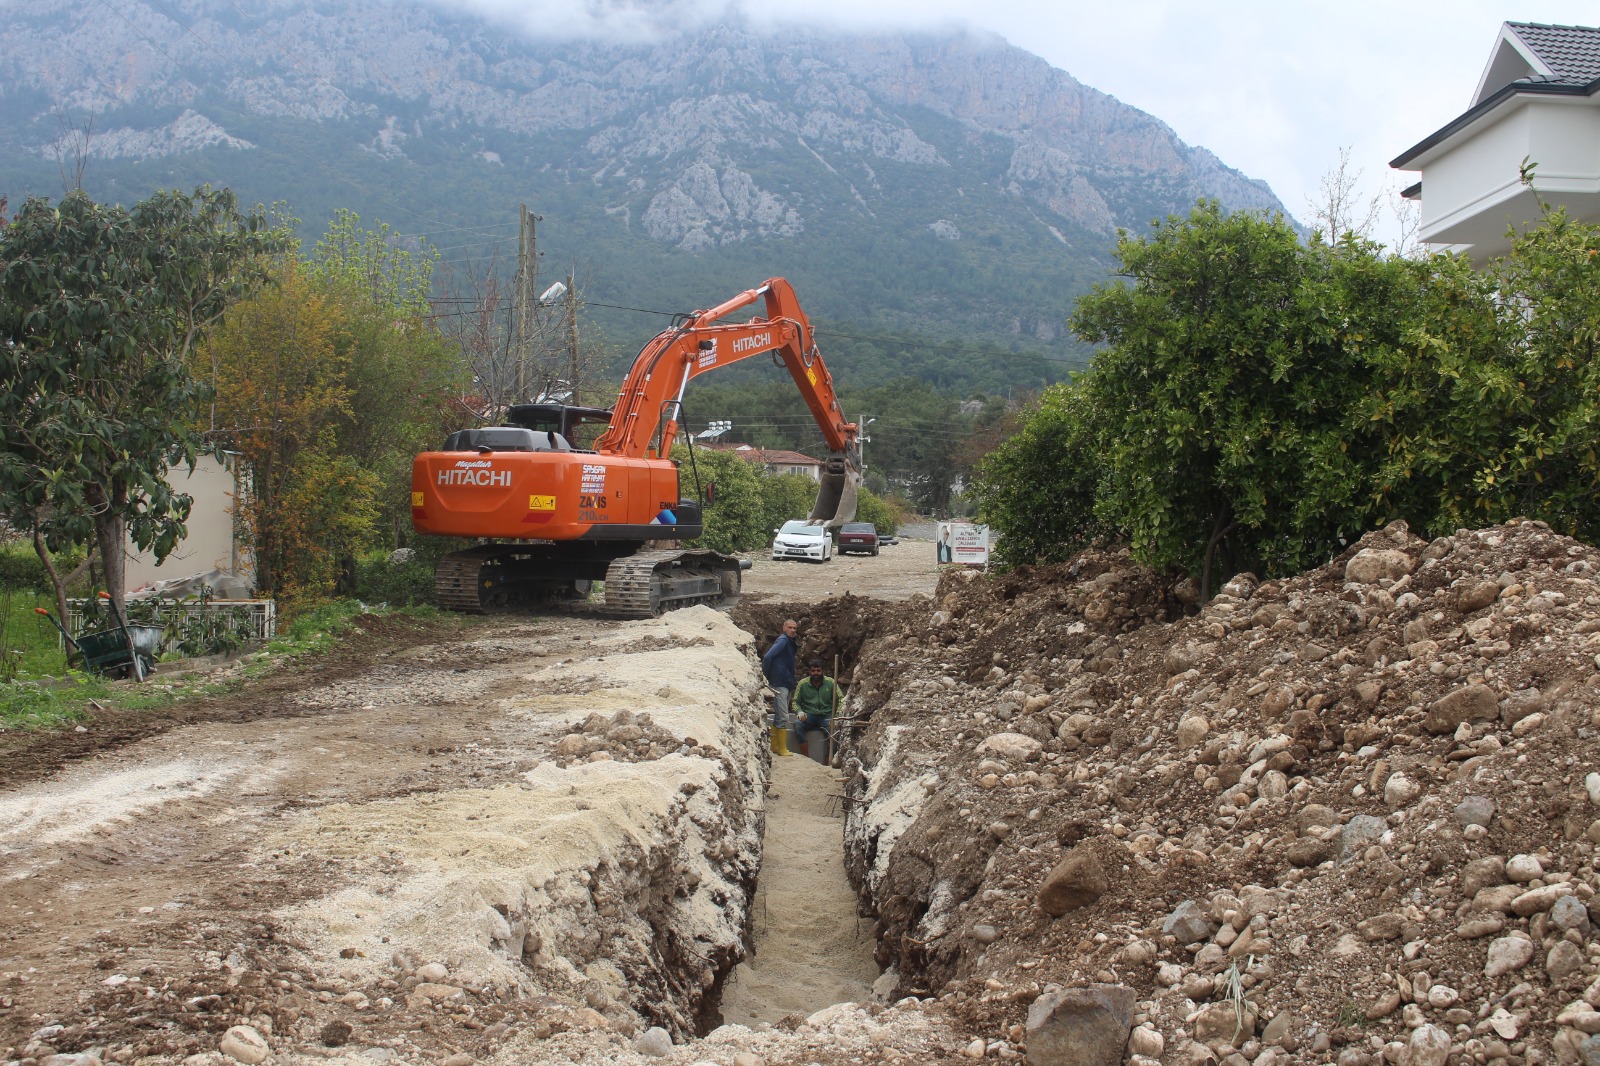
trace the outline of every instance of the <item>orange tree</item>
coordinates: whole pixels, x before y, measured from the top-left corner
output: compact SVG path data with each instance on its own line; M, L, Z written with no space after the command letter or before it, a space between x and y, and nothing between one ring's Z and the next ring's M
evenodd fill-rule
M1407 417L1423 419L1422 434L1437 434L1436 414L1421 398L1443 365L1426 327L1452 299L1481 309L1483 293L1461 287L1462 275L1383 254L1379 247L1349 234L1337 243L1303 242L1287 221L1202 203L1186 217L1157 222L1147 238L1122 237L1117 250L1122 278L1081 298L1071 321L1079 338L1103 346L1077 383L1052 391L1020 433L985 461L975 490L982 511L1001 532L1001 546L1012 563L1068 551L1098 535L1125 537L1141 562L1190 571L1209 595L1215 570L1291 573L1323 561L1374 524L1402 515L1425 526L1444 471L1422 464L1407 470L1394 457L1397 424L1361 410L1379 384L1410 373L1419 391Z

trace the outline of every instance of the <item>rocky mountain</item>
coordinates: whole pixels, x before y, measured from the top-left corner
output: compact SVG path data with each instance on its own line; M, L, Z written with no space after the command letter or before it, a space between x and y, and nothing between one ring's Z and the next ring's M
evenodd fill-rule
M977 33L849 35L720 24L645 43L533 39L509 27L408 2L278 0L246 9L222 0L124 0L112 11L49 0L16 0L0 25L0 103L13 118L0 129L0 195L58 194L80 164L90 193L128 200L162 184L230 183L248 200L285 201L313 235L337 205L428 237L457 261L514 255L517 202L542 212L546 269L577 261L595 299L638 306L697 307L774 273L790 276L816 315L889 327L968 332L1069 350L1063 324L1073 295L1103 275L1118 226L1134 230L1205 195L1234 208L1283 210L1271 190L1178 138L1170 128L996 37Z

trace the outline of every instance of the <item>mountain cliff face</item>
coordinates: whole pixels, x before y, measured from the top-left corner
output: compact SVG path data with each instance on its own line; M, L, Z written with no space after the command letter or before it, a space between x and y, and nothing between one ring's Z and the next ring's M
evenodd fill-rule
M85 188L120 194L199 179L232 184L250 199L287 200L312 230L340 203L413 231L438 230L405 212L456 228L501 225L521 198L543 212L559 255L582 256L604 289L697 305L767 274L788 273L826 314L887 324L928 325L1062 344L1066 298L1102 275L1115 233L1212 196L1231 208L1283 210L1271 190L1179 140L1169 127L990 35L771 33L725 24L649 44L536 41L494 24L411 4L356 0L279 0L245 10L225 0L125 0L117 16L55 0L17 0L0 26L0 104L17 119L0 130L0 195L60 194L60 161L85 157Z

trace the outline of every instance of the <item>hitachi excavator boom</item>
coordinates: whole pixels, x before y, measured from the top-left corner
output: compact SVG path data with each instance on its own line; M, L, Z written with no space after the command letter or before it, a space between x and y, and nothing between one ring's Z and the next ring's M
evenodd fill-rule
M611 410L541 403L513 405L504 415L505 425L457 431L440 451L423 453L413 461L412 522L419 532L481 539L481 544L445 557L435 577L440 606L471 612L515 608L535 601L586 597L590 581L605 581L605 606L617 614L646 617L693 603L727 603L738 596L741 575L737 558L677 544L701 536L703 501L698 490L686 498L670 452L679 432L683 397L689 380L751 357L770 354L788 370L824 436L828 454L811 520L833 529L854 517L860 474L857 426L845 419L810 326L785 279L774 278L713 308L684 316L640 351ZM580 425L604 421L607 427L590 450L574 446ZM766 313L743 321L719 321L760 300Z

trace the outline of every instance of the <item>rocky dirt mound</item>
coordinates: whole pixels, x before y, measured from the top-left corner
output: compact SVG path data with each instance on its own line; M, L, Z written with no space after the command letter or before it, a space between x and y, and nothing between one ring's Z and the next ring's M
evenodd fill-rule
M897 628L866 648L848 711L873 716L851 754L849 863L880 926L879 959L897 975L898 993L937 994L1006 1058L1065 1039L1048 1017L1090 1004L1138 1062L1395 1063L1600 1061L1600 946L1593 929L1600 829L1600 553L1528 521L1424 542L1397 522L1315 572L1266 585L1241 574L1198 614L1181 617L1189 594L1113 555L994 579L947 574L930 613L904 613Z
M811 603L743 601L730 613L735 623L755 636L757 654L764 653L779 633L784 620L794 618L799 622L800 666L811 657L821 658L832 675L837 661L837 675L846 686L850 685L863 645L905 616L925 617L928 609L927 596L915 596L908 605L846 594Z

